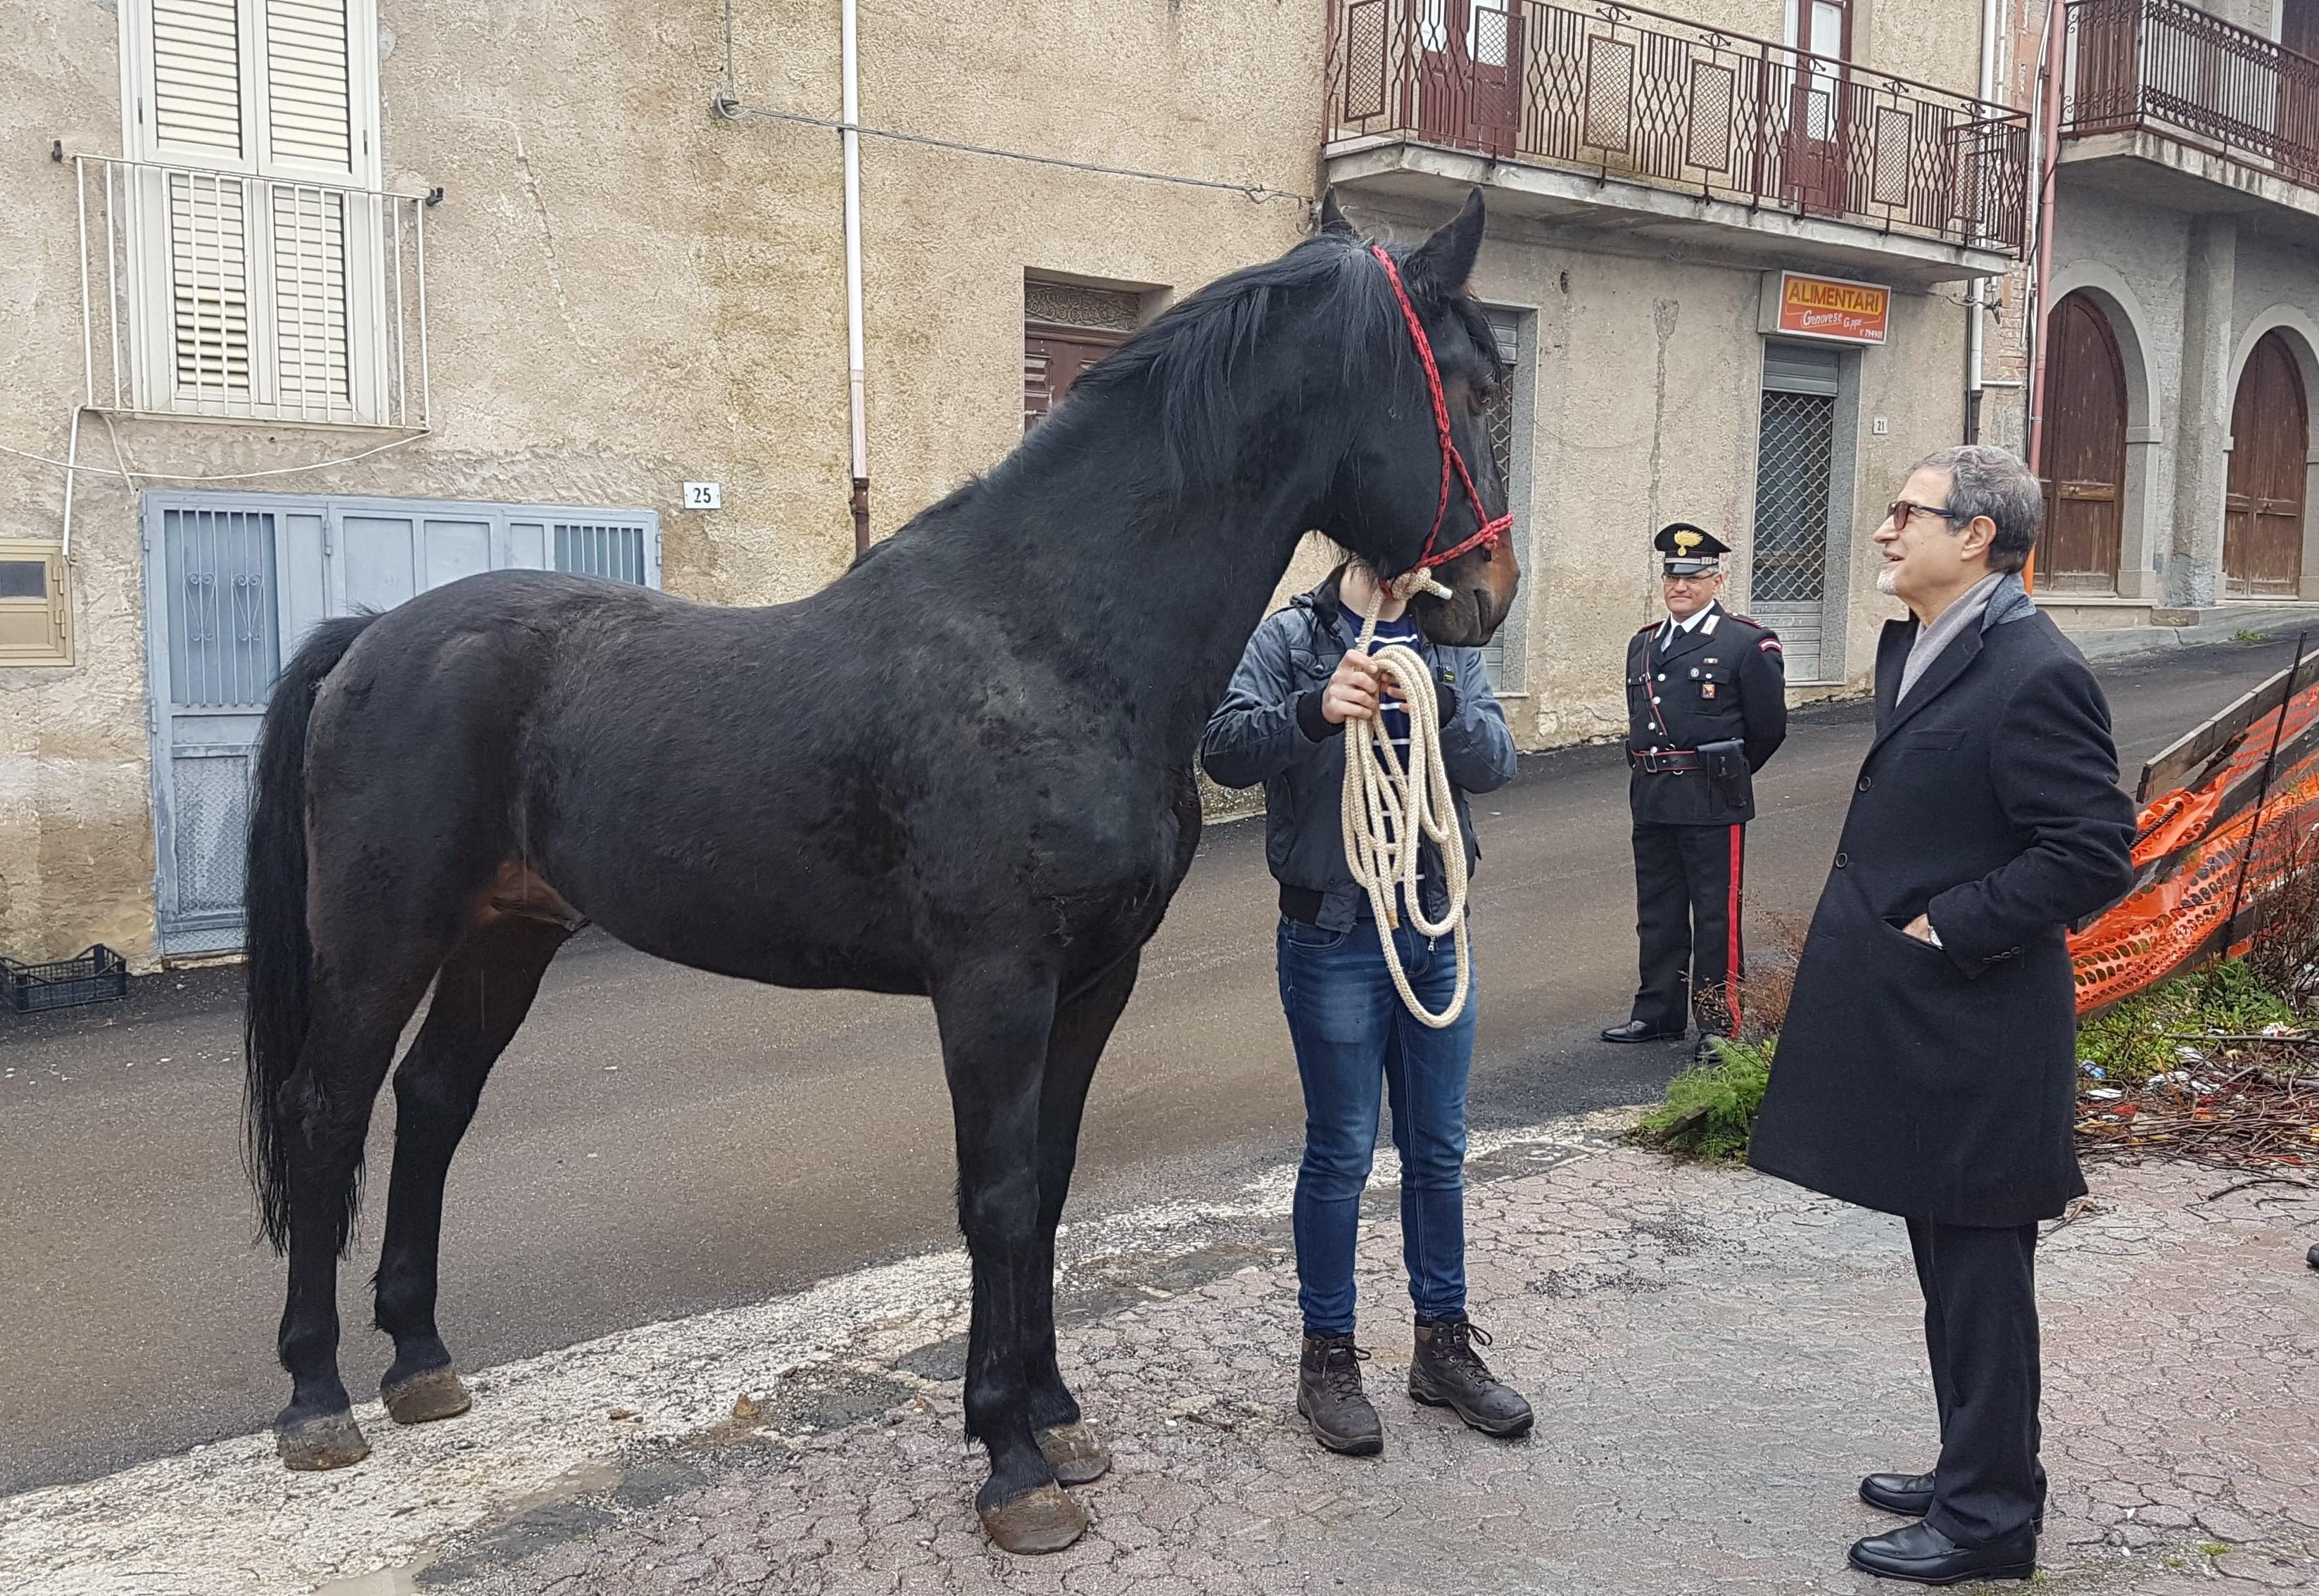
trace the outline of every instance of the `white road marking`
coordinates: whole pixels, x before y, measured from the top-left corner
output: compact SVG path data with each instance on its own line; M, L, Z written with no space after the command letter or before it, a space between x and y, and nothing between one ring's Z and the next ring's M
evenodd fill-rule
M355 1410L374 1452L362 1465L322 1474L290 1474L279 1465L270 1433L240 1437L93 1480L0 1499L0 1596L270 1596L328 1587L328 1596L395 1596L411 1589L408 1575L455 1536L504 1520L540 1502L606 1489L641 1451L731 1423L736 1396L766 1391L791 1370L875 1366L965 1330L969 1273L963 1249L948 1249L849 1274L764 1303L651 1324L468 1375L477 1405L459 1420L405 1429L393 1424L374 1400ZM1272 1168L1226 1201L1162 1203L1066 1226L1067 1269L1096 1270L1105 1258L1188 1252L1210 1240L1218 1222L1270 1219L1288 1212L1294 1165ZM1469 1159L1521 1146L1586 1147L1632 1120L1617 1112L1473 1136ZM1390 1148L1380 1149L1373 1185L1396 1182L1398 1167Z

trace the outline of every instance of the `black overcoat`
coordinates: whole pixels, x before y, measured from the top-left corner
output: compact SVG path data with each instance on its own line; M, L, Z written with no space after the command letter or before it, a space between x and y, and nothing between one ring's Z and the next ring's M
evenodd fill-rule
M2066 926L2122 896L2130 884L2134 809L2118 786L2107 704L2081 656L2011 580L1999 587L1981 627L1954 639L1898 708L1893 702L1917 623L1888 624L1877 661L1877 726L1802 956L1749 1156L1754 1167L1828 1195L1885 1212L1950 1224L2006 1228L2054 1216L2085 1190L2072 1147L2077 1012ZM1900 929L1925 913L1945 944L1937 949Z

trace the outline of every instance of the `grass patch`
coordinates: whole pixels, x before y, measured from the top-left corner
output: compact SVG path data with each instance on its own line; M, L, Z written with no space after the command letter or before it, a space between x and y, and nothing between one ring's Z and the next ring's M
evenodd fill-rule
M2242 644L2251 644L2260 643L2267 640L2264 634L2251 629L2242 628L2233 632L2233 641Z
M2121 1001L2081 1022L2079 1057L2102 1070L2105 1081L2124 1087L2140 1087L2155 1075L2178 1069L2179 1037L2211 1034L2244 1035L2273 1023L2293 1024L2297 1018L2290 1004L2264 988L2244 961L2234 960L2214 963Z
M1717 1041L1715 1059L1687 1069L1669 1085L1665 1102L1638 1123L1634 1139L1669 1152L1709 1161L1735 1161L1746 1157L1754 1122L1767 1087L1773 1044L1768 1040L1760 1042Z

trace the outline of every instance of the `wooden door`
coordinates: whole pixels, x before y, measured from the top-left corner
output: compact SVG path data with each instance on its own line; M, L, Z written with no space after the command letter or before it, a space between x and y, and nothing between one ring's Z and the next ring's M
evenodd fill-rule
M1412 12L1418 102L1412 120L1423 140L1482 150L1502 158L1514 152L1520 121L1520 15L1510 0L1414 0Z
M2300 374L2283 336L2274 331L2258 343L2241 378L2233 415L2233 445L2228 478L2224 556L2226 593L2236 596L2297 596L2300 589L2305 485L2309 444L2306 397Z
M1126 334L1105 330L1026 323L1024 339L1024 429L1026 433L1064 398L1083 372L1125 340Z
M2047 520L2036 554L2039 589L2054 592L2116 593L2123 521L2126 401L2123 365L2113 331L2099 306L2083 293L2072 293L2056 305L2048 330L2050 347L2045 375L2043 470Z
M1848 75L1845 69L1851 40L1850 0L1794 0L1796 48L1802 55L1794 67L1787 163L1789 199L1809 212L1840 216L1848 211Z

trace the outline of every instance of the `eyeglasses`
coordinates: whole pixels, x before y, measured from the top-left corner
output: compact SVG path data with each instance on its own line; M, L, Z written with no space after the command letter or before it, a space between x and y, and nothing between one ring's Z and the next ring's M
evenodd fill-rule
M1719 579L1720 572L1706 572L1686 574L1663 573L1663 581L1669 584L1706 584Z
M1919 513L1936 516L1952 523L1973 518L1945 507L1937 507L1917 504L1904 499L1897 499L1888 508L1887 521L1897 528L1905 528L1912 516Z

